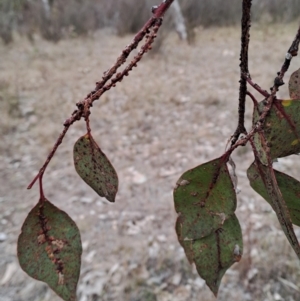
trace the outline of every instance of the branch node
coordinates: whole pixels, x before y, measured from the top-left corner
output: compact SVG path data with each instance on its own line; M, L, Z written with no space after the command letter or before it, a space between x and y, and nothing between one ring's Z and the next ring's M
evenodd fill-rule
M151 11L154 15L156 11L157 11L158 7L157 5L156 5L154 6L152 6Z
M287 60L291 60L293 56L291 53L287 52L285 57Z
M274 83L275 86L279 87L285 84L284 83L284 82L282 78L278 76L278 77L275 78Z

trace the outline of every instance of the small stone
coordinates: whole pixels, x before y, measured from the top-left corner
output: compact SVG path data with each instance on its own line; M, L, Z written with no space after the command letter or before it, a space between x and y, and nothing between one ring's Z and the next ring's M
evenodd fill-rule
M27 115L27 117L33 114L35 114L34 107L29 106L25 107L27 106L22 106L20 107L22 115L22 116L26 117Z
M167 240L166 236L163 234L161 234L157 236L157 240L160 242L166 242Z
M247 277L249 281L253 279L254 277L255 279L255 277L258 273L258 269L254 268L253 268L249 270L247 274Z
M281 296L277 293L275 293L274 296L274 300L278 301L282 301L283 300Z
M203 281L203 279L199 277L194 280L194 285L199 288L202 289L205 285L206 283L204 279Z
M128 170L131 175L131 181L135 184L142 184L146 182L147 181L147 177L145 175L134 169L134 167L129 167Z
M0 285L4 285L8 283L11 279L18 269L18 265L14 262L9 263L6 267L6 268L3 278L1 280Z
M83 197L79 199L81 200L80 201L83 203L89 204L93 202L93 198Z
M89 263L93 262L93 260L96 254L96 252L97 251L93 250L89 252L85 258L85 261Z
M182 277L180 273L176 273L172 278L171 282L172 282L173 285L178 286L180 284Z
M7 236L4 232L0 232L0 242L4 242L7 238Z
M180 286L175 289L173 293L174 299L176 298L176 300L181 301L189 300L190 298L190 290L191 290L190 286L186 285L187 286Z

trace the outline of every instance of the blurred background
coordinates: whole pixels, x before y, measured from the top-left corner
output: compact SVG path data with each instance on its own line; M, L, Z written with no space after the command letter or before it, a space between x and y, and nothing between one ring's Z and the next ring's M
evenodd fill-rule
M109 28L113 29L114 33L119 36L137 32L141 27L149 16L149 7L159 3L154 0L146 0L142 1L132 0L116 0L112 1L102 0L0 0L0 35L4 43L9 43L13 41L13 33L16 32L21 35L27 36L30 40L34 40L34 34L39 33L45 40L56 41L68 37L87 35L96 30L104 28ZM241 18L241 0L205 0L201 1L195 0L178 0L186 25L189 35L192 35L192 30L200 26L208 27L213 26L225 26L238 24ZM284 1L278 0L253 0L253 20L272 23L275 22L290 22L296 19L299 15L299 1L295 0L288 0ZM168 16L168 26L164 27L172 27L172 22Z
M120 185L115 205L103 200L78 177L73 165L72 148L76 140L86 132L85 123L78 122L71 127L57 153L51 162L44 177L44 189L47 198L71 216L80 229L83 246L82 266L78 289L78 301L209 301L216 300L194 268L188 264L182 249L178 244L174 228L176 217L173 204L172 192L176 182L184 171L222 155L228 140L236 128L238 107L241 0L181 0L167 14L152 51L146 55L130 75L96 102L92 109L91 122L92 134L118 172ZM0 0L0 221L0 301L56 301L60 300L46 285L30 278L20 269L16 255L16 242L26 215L39 200L38 185L27 191L26 187L42 165L63 127L63 123L76 108L75 103L92 90L104 71L111 67L123 49L151 15L151 7L159 1L122 0ZM237 214L243 231L244 254L240 263L233 266L224 276L217 301L300 301L300 269L299 262L288 243L270 206L249 187L246 171L254 159L250 148L246 146L238 149L234 154L238 177ZM249 66L253 80L268 90L272 83L299 26L300 4L299 0L253 0L253 19L249 56ZM299 156L280 159L274 167L299 179ZM247 100L246 125L250 129L253 108L251 102ZM285 79L287 84L290 74L298 69L300 61L295 57ZM279 97L290 98L286 84L279 90ZM250 88L259 101L263 98ZM296 234L300 237L300 229L295 227Z

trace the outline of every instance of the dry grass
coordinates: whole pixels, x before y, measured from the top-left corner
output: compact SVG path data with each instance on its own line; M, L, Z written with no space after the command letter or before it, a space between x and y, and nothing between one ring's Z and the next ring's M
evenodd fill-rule
M72 164L72 147L77 138L85 133L84 124L76 124L71 129L45 175L45 192L48 199L69 213L81 230L84 249L82 260L82 272L78 289L79 300L161 301L174 300L215 300L193 269L189 266L177 241L174 229L175 217L171 192L181 172L221 155L228 139L236 127L239 68L239 28L229 27L216 29L198 29L194 47L179 43L175 34L168 37L159 55L147 57L129 77L95 104L92 113L92 128L94 137L115 166L120 178L120 190L115 204L107 204L79 179ZM0 232L7 235L6 241L0 243L0 301L59 300L48 288L26 276L18 266L15 252L17 237L26 214L38 199L38 187L26 192L25 188L42 163L62 128L62 123L74 109L74 104L91 90L101 75L112 63L132 36L117 38L99 30L91 37L61 41L55 45L40 39L34 46L23 39L17 39L11 48L0 46L0 106L1 111L0 204ZM300 300L300 276L299 263L288 244L269 205L250 189L244 172L254 158L246 146L235 154L241 192L238 196L239 205L237 213L242 225L245 248L243 260L224 276L218 300L293 301ZM297 28L296 24L260 28L254 25L250 53L252 77L266 89L270 86ZM279 168L299 178L299 158L279 160ZM251 102L247 106L247 125L251 122ZM297 68L300 60L296 58L288 75ZM281 90L281 95L287 96L286 87Z

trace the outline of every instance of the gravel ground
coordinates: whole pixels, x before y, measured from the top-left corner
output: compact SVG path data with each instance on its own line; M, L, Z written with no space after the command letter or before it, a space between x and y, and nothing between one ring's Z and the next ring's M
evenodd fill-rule
M76 140L86 132L84 122L73 125L45 174L44 185L46 197L72 217L81 231L83 245L82 266L78 289L78 301L118 300L123 301L152 301L216 300L193 267L189 265L177 240L174 228L176 217L173 204L172 191L177 180L184 171L222 155L228 139L235 129L237 120L240 33L238 28L197 29L195 44L191 46L180 43L176 35L169 35L159 52L145 58L129 77L95 103L91 117L91 127L94 138L118 171L120 186L115 205L97 196L77 175L73 166L72 147ZM100 31L89 37L62 41L54 45L37 38L34 45L19 37L10 47L0 46L0 133L1 137L0 178L0 301L56 301L60 299L45 285L28 277L20 268L16 256L16 241L27 213L39 201L38 186L26 192L27 186L43 163L63 127L62 123L75 110L75 103L94 88L94 84L111 65L132 36L118 38L106 31ZM250 189L245 171L254 159L248 146L237 150L234 155L239 181L238 207L237 214L243 230L244 256L240 263L233 266L224 276L217 300L300 301L300 272L298 260L289 246L269 205ZM250 69L253 80L266 89L270 87L297 29L297 24L268 26L253 26L250 54ZM299 157L279 159L277 168L299 178ZM252 104L248 101L246 117L248 129L251 123ZM299 58L295 58L288 76L299 67ZM278 95L288 97L287 87L283 87ZM298 227L295 232L300 236Z

